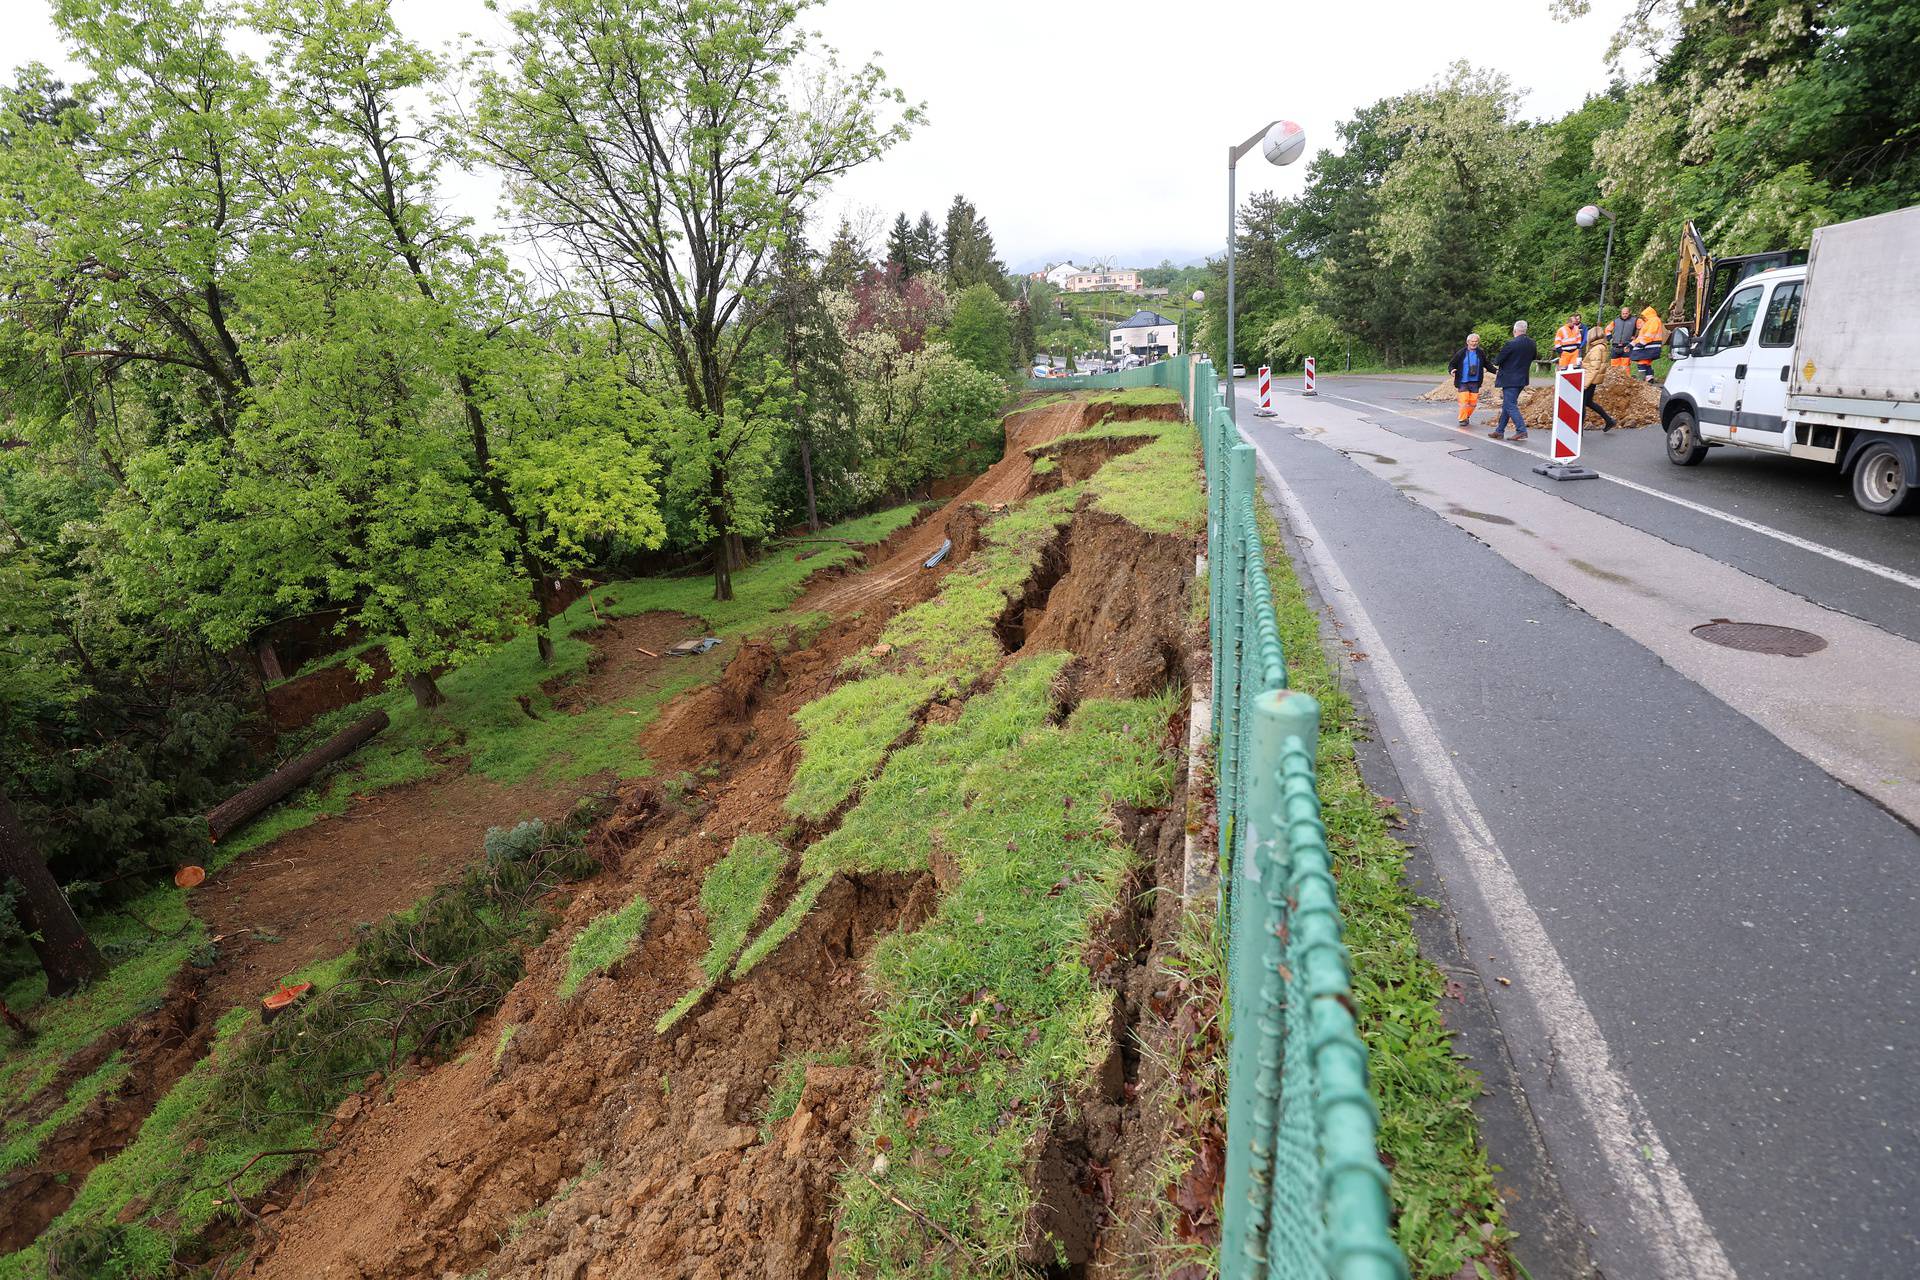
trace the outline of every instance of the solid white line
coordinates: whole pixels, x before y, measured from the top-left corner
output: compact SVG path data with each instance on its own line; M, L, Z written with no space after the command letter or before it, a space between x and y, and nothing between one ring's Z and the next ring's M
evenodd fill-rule
M1599 478L1720 520L1915 590L1920 590L1920 577L1854 555L1638 482L1601 472ZM1461 431L1444 423L1434 423L1401 410L1322 390L1320 397L1343 400L1405 418L1412 421L1456 431L1537 458L1543 455L1507 441L1492 440L1477 431Z
M1595 1135L1600 1157L1629 1202L1631 1219L1659 1261L1660 1275L1675 1280L1733 1280L1735 1273L1631 1085L1614 1066L1611 1050L1431 721L1311 519L1264 449L1249 439L1327 598L1339 597L1339 617L1362 649L1400 728L1401 739L1437 801L1437 807L1464 856L1485 908L1502 936L1517 979L1517 989L1531 998L1541 1025L1554 1034L1560 1064Z

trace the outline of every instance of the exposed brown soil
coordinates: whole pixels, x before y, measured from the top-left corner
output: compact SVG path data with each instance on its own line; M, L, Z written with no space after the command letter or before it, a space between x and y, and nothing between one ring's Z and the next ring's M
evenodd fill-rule
M1017 501L1033 490L1033 451L1106 418L1115 421L1178 419L1178 405L1101 405L1075 399L1013 413L1005 419L1006 441L1005 455L948 503L939 517L922 521L904 538L887 545L885 555L868 557L869 571L824 583L804 596L798 607L844 614L890 594L912 578L929 572L923 566L948 537L954 539L954 549L936 570L943 572L961 561L972 548L965 521L978 518L965 513L973 503L986 506ZM1145 442L1121 439L1086 442L1089 447L1073 451L1077 458L1108 458Z
M0 1178L0 1256L26 1246L73 1201L87 1173L130 1143L152 1107L203 1053L212 1036L215 1020L205 1015L200 995L208 975L205 971L188 966L175 976L160 1007L131 1023L108 1032L63 1064L60 1073L18 1118L33 1124L57 1107L72 1084L92 1073L115 1052L123 1052L132 1065L117 1090L98 1096L44 1142L34 1164Z
M505 1276L582 1277L825 1277L833 1247L834 1193L877 1085L870 1066L810 1066L797 1112L764 1137L757 1126L784 1058L846 1049L861 1063L875 1011L860 969L880 935L916 926L938 902L935 875L839 877L788 942L743 980L726 982L665 1037L653 1032L660 1014L698 981L707 934L697 895L705 872L743 831L804 844L838 819L795 829L781 807L799 754L793 711L835 687L844 658L871 645L890 616L930 596L996 512L1036 489L1028 451L1085 426L1084 404L1075 401L1009 417L1007 457L937 513L870 554L868 573L822 575L800 604L835 615L820 632L738 642L720 679L675 699L642 738L657 778L626 785L589 838L606 870L564 908L564 924L528 958L527 974L453 1062L416 1065L346 1101L327 1135L331 1149L310 1174L270 1192L251 1275L271 1277ZM468 776L384 793L250 856L200 892L197 904L223 940L223 964L194 1002L203 1020L306 960L340 950L356 920L378 918L449 878L472 856L486 827L565 812L579 792L532 782L508 789ZM1165 1119L1138 1106L1155 1068L1137 1052L1135 1027L1161 980L1153 960L1177 919L1178 896L1148 890L1178 884L1185 808L1177 796L1169 810L1118 815L1144 857L1139 880L1086 959L1117 997L1112 1059L1038 1153L1031 1176L1044 1193L1043 1228L1068 1243L1074 1264L1100 1276L1152 1274L1133 1265L1158 1219L1155 1177ZM1066 648L1080 655L1068 696L1136 696L1179 684L1204 656L1185 627L1194 553L1189 539L1148 535L1118 519L1082 508L1000 626L1007 650ZM591 633L601 655L584 676L548 691L563 710L622 695L655 666L636 650L683 637L688 620L656 615L618 621ZM555 992L578 928L639 894L654 907L642 948L562 1001ZM1059 470L1086 468L1140 443L1121 438L1063 450ZM955 549L937 571L920 566L950 536ZM1184 712L1169 729L1168 754L1183 754Z
M1138 697L1185 683L1189 638L1185 593L1194 576L1193 548L1182 539L1147 533L1116 516L1084 510L1075 518L1050 566L1053 581L1041 577L1039 599L1033 590L1002 625L1002 635L1012 649L1063 650L1079 655L1084 663L1079 692L1086 697Z
M664 664L683 660L666 657L668 646L706 634L703 622L690 616L663 610L620 618L574 634L594 646L584 670L550 680L542 687L557 712L572 713L629 697Z
M368 680L357 680L349 663L341 662L300 675L265 690L263 697L268 716L275 728L283 732L301 727L322 715L360 700L378 691L392 675L391 663L383 647L374 646L360 657L371 669Z
M192 905L217 940L220 959L200 998L211 1017L265 995L283 976L307 964L348 949L356 923L378 921L454 877L479 852L486 829L536 817L557 822L589 788L588 783L528 780L508 786L471 773L403 785L354 800L344 814L325 818L244 855L193 892Z

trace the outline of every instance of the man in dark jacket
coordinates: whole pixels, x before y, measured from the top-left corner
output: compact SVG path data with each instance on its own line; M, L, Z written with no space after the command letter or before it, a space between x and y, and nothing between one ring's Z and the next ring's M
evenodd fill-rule
M1619 316L1609 325L1608 336L1612 366L1627 369L1629 362L1629 356L1637 326L1629 306L1621 305Z
M1477 406L1485 373L1489 366L1485 352L1481 350L1479 333L1468 334L1465 346L1454 353L1450 363L1450 371L1456 392L1459 412L1458 425L1466 426Z
M1495 430L1489 433L1490 438L1503 439L1507 421L1511 418L1514 424L1514 440L1525 440L1528 434L1526 424L1519 408L1519 396L1530 380L1530 367L1539 357L1537 345L1527 334L1527 321L1515 321L1512 337L1502 345L1493 362L1496 372L1496 385L1502 393L1502 404Z

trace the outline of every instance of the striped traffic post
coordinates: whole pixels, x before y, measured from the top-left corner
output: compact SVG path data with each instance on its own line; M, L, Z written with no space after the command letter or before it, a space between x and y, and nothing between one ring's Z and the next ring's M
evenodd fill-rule
M1307 396L1313 396L1317 394L1315 387L1315 358L1307 355L1304 359L1303 373L1304 377L1304 387L1303 394Z
M1580 464L1584 403L1584 369L1577 365L1555 372L1553 413L1548 462L1533 467L1533 471L1555 480L1598 478L1598 473Z
M1266 417L1276 417L1272 402L1271 367L1261 365L1258 370L1258 405L1257 416Z

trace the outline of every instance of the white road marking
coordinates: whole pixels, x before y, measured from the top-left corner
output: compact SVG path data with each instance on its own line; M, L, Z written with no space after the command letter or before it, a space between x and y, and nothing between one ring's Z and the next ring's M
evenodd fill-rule
M1863 558L1638 482L1601 472L1599 478L1742 528L1915 590L1920 590L1920 577ZM1429 421L1399 409L1321 390L1320 397L1342 400L1432 426L1439 426L1536 458L1543 456L1510 441L1490 439L1483 433Z
M1614 1066L1611 1050L1431 721L1322 537L1265 450L1249 439L1327 596L1339 598L1341 620L1368 655L1368 663L1400 728L1400 739L1436 799L1437 806L1468 864L1475 886L1512 959L1518 989L1531 998L1541 1026L1552 1030L1559 1053L1559 1062L1594 1133L1600 1157L1631 1206L1631 1216L1659 1263L1660 1275L1675 1280L1734 1280L1734 1271L1633 1088Z

